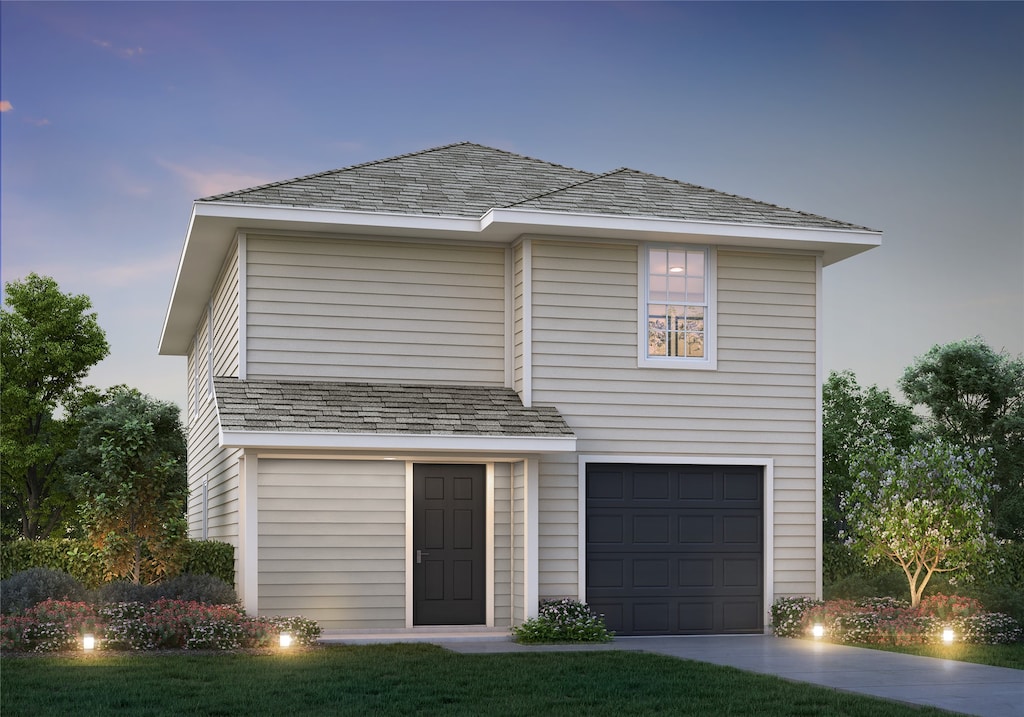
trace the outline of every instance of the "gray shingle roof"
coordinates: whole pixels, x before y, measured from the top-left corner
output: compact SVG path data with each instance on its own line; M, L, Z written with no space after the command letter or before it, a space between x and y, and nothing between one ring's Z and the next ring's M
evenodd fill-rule
M863 229L859 226L806 213L626 168L621 169L589 179L573 186L519 202L518 207L570 213L581 212L633 216L651 216L693 221L714 221L747 224L794 226L826 226L830 228Z
M326 208L355 211L456 216L478 218L493 208L506 206L591 177L590 173L471 143L459 143L206 198L200 201L227 201L266 205Z
M556 409L544 406L525 407L512 389L462 385L427 385L251 380L218 377L213 380L222 430L234 432L301 432L540 437L573 437L573 433Z
M472 143L463 142L209 197L200 201L422 215L435 215L479 218L491 209L516 207L579 214L597 214L826 229L865 230L865 227L624 168L600 175Z

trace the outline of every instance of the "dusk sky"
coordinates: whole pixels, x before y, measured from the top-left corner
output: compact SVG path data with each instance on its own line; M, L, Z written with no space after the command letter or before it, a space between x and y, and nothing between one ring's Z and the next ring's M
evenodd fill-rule
M1 3L2 280L6 283L33 272L54 277L63 291L89 295L113 350L87 380L100 387L123 383L184 406L186 359L157 356L157 344L194 198L460 141L472 141L597 173L623 166L880 229L884 246L824 270L825 370L853 369L862 383L892 388L905 367L935 344L981 335L996 350L1024 354L1024 4L1016 3L410 3Z

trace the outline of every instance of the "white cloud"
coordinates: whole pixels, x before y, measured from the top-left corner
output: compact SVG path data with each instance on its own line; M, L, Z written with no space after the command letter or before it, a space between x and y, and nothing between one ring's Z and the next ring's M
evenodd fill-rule
M131 59L146 53L141 46L128 47L130 46L116 46L108 40L92 39L93 44L124 59Z
M183 182L193 196L198 197L204 197L265 184L271 181L263 176L243 172L227 170L203 170L195 169L163 160L156 160L160 166L176 175Z

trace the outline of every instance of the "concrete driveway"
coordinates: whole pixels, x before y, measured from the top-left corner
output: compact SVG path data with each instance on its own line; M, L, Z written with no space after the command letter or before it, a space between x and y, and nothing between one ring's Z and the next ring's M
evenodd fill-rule
M500 639L463 641L442 639L433 641L448 649L462 653L524 652L528 651L635 650L706 662L823 686L912 704L933 706L954 712L985 717L1024 717L1024 671L803 640L757 635L734 636L620 637L604 645L554 645L526 646Z

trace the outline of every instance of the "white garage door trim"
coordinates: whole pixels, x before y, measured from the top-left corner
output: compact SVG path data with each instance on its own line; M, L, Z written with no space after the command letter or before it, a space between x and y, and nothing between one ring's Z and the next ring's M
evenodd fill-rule
M766 631L770 623L770 608L774 600L774 459L763 457L735 456L729 457L709 456L652 455L610 454L581 454L578 458L578 580L578 594L583 601L586 595L586 531L587 527L586 486L587 464L593 463L649 464L670 465L719 465L724 466L749 465L762 467L764 479L763 494L763 539L764 561L763 590L764 598L763 615Z

